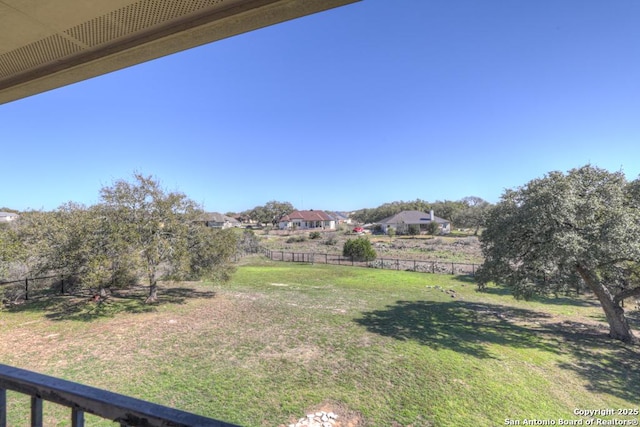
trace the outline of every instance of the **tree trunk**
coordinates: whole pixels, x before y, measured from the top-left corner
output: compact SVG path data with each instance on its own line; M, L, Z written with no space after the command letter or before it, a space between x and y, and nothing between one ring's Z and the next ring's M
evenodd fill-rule
M624 310L605 286L584 267L578 265L576 268L578 273L588 286L594 293L600 302L610 328L609 334L611 338L617 339L627 343L637 343L638 341L634 335L624 314Z
M155 278L150 278L150 283L149 294L145 302L146 303L148 304L157 302L157 282Z

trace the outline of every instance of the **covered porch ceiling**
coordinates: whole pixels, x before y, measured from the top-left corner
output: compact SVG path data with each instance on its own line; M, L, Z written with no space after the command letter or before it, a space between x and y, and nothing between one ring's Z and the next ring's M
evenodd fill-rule
M5 103L197 46L263 27L354 2L360 0L0 0L0 104Z

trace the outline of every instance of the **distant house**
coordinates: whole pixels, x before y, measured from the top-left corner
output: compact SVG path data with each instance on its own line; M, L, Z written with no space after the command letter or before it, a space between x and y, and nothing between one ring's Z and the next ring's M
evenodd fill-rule
M329 216L330 216L335 220L336 224L336 225L345 224L351 224L352 222L351 218L349 217L349 213L345 212L340 212L336 211L334 212L328 212Z
M310 229L321 229L332 230L336 229L336 221L324 211L312 210L301 211L297 210L287 215L283 216L279 221L279 229L301 229L305 230Z
M408 234L410 226L415 226L419 227L420 232L423 233L427 231L429 224L435 221L438 225L440 234L447 234L451 232L451 226L450 222L434 215L434 211L432 210L428 213L420 211L403 211L376 223L386 235L391 227L393 229L399 234Z
M18 218L18 214L9 212L0 212L0 223L6 223L14 221Z
M237 220L229 216L214 212L210 213L207 213L202 216L201 220L207 227L218 228L223 228L240 227L241 223Z

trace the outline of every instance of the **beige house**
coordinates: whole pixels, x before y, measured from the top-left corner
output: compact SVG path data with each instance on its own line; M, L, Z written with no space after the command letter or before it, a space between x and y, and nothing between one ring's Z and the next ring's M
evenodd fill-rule
M283 230L288 229L307 230L311 229L330 230L336 230L336 221L324 211L310 210L301 211L297 210L282 217L279 221L279 229Z
M435 216L433 210L428 213L420 211L404 211L382 220L376 223L386 235L389 229L394 229L399 234L408 234L410 226L417 226L421 233L424 233L429 225L434 222L438 224L439 234L449 234L451 231L451 226L450 222L442 218Z

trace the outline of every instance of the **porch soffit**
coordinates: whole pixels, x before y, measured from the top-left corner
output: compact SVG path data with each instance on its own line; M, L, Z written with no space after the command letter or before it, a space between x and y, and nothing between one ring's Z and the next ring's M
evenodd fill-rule
M354 2L360 0L0 0L0 104L73 83L163 56L260 28Z

